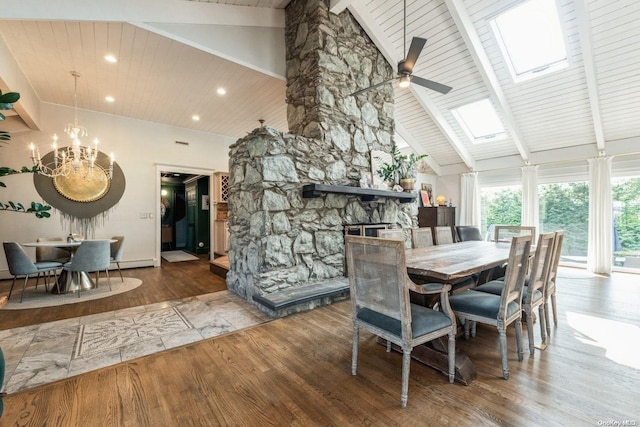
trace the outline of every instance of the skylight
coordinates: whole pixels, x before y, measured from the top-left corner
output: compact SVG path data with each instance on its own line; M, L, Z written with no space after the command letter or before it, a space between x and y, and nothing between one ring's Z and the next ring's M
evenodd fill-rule
M451 110L452 113L472 142L477 143L492 141L503 139L507 136L504 127L493 106L489 99L486 98L481 100L470 103Z
M499 15L489 22L493 31L513 78L515 82L519 82L540 76L569 66L564 37L556 5L554 0L529 0Z

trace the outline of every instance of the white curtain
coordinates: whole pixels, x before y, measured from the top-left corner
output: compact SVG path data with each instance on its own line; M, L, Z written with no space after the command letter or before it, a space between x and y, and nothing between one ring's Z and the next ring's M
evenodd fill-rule
M611 274L613 250L613 235L611 177L612 157L602 157L589 159L589 214L587 268L591 273Z
M461 175L461 199L459 217L459 224L462 225L481 226L481 203L480 190L478 182L478 176L477 172L470 172Z
M522 169L522 202L521 225L524 226L535 226L538 234L540 233L539 222L538 184L537 180L538 166L524 166Z

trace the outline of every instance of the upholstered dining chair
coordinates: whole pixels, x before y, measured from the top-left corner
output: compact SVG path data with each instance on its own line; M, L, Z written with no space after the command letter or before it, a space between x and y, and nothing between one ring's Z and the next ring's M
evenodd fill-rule
M58 262L64 264L70 260L71 254L70 250L65 248L49 247L42 247L38 246L36 249L36 262L45 262L49 261ZM64 238L55 237L53 238L38 238L36 242L64 242ZM50 275L51 271L47 271L44 275ZM36 289L38 284L39 276L36 280Z
M411 228L412 234L412 240L413 248L428 247L434 245L433 240L433 235L431 227L423 227L419 228Z
M477 226L457 226L455 227L459 242L460 241L483 241L484 239L480 230Z
M391 350L392 343L400 347L403 353L402 372L401 406L406 407L408 396L408 383L412 348L418 345L446 335L448 339L448 369L449 382L453 382L455 375L455 343L456 321L448 302L449 285L436 283L420 286L412 282L407 275L404 245L397 240L347 235L344 240L349 274L350 294L352 305L353 335L352 358L352 374L357 375L357 365L359 329L363 328L387 341L387 351ZM441 311L410 303L409 290L426 295L440 295Z
M521 321L522 315L522 295L531 244L532 236L513 237L511 245L509 259L502 293L498 295L478 291L471 289L450 297L449 302L455 314L464 321L465 338L469 337L470 328L475 337L476 327L475 323L479 322L496 326L498 330L503 374L504 379L509 379L507 352L506 329L513 322L515 326L518 358L521 362L523 358Z
M72 260L64 264L63 268L71 274L78 274L81 272L96 272L96 288L99 282L100 271L105 270L108 284L111 291L111 284L108 269L111 261L110 250L110 244L109 240L88 240L82 242L78 248ZM78 297L80 297L81 286L78 289Z
M454 232L452 227L448 226L435 226L434 229L434 240L436 245L446 244L450 244L455 243L454 236Z
M533 325L534 309L538 308L540 321L539 322L543 346L546 342L546 332L544 315L545 289L547 285L550 269L552 265L552 258L554 245L556 234L552 232L539 235L533 260L529 263L530 272L525 278L525 285L523 289L523 308L525 315L527 327L530 354L533 355L535 350ZM504 282L500 280L495 280L477 287L473 289L480 292L487 292L495 295L499 295L503 292L504 286Z
M547 334L550 338L551 333L550 329L549 308L549 299L551 302L553 313L554 326L558 326L558 319L556 301L557 275L564 236L564 231L556 231L556 235L552 257L552 263L550 269L544 298L545 298L544 306L545 320L547 330Z
M20 244L16 242L3 242L3 245L9 270L13 277L13 281L9 293L8 298L10 298L18 276L25 276L20 302L23 302L24 293L29 277L34 275L39 276L40 274L52 271L54 275L55 284L59 292L56 270L62 266L63 263L52 261L33 262L29 257ZM45 276L45 287L48 292L48 276Z
M116 263L119 273L121 277L121 281L124 282L123 276L120 267L120 263L122 260L124 245L123 246L124 240L124 236L113 236L112 239L117 241L110 243L110 263Z

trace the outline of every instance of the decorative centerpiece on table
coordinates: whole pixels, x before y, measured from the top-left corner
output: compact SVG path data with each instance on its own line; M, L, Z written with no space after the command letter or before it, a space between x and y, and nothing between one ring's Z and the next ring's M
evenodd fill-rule
M414 153L408 154L402 154L394 143L391 148L391 163L385 162L376 170L376 174L391 188L400 187L402 191L410 192L414 189L417 173L416 166L419 161L427 156L427 154L418 155Z

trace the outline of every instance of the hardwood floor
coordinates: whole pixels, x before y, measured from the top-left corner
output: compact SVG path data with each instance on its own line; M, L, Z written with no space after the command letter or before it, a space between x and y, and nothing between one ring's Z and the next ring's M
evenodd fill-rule
M159 268L150 267L123 270L123 275L140 279L144 282L135 290L111 297L98 300L47 308L42 310L0 310L0 330L93 314L193 296L226 289L226 284L224 280L209 271L209 262L206 256L201 256L198 261L177 262L170 263L163 260ZM0 296L7 295L11 286L12 280L2 280L0 284ZM20 295L21 283L19 278L13 292L12 299ZM120 280L117 270L110 271L112 280Z
M637 275L614 274L612 278L594 277L579 270L561 269L558 287L560 325L552 330L549 347L517 362L513 327L508 334L510 380L502 380L498 339L495 328L479 324L477 338L457 340L457 348L469 356L478 370L478 378L471 385L449 384L445 376L412 360L407 409L400 409L401 354L386 352L373 336L362 331L357 376L351 376L351 334L350 305L348 301L283 318L268 323L7 396L2 424L63 426L268 425L451 425L625 425L640 423L640 335L638 324L640 309L640 286Z

